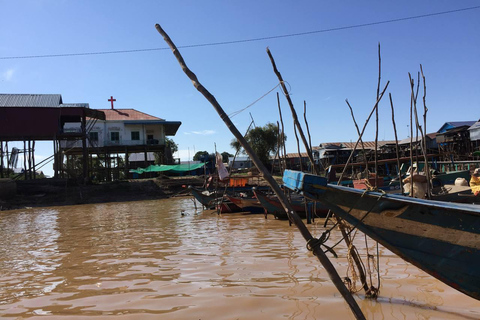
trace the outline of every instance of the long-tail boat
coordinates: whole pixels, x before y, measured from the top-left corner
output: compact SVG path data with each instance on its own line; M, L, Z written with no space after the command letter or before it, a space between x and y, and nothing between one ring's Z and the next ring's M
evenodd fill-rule
M256 188L253 188L253 191L256 197L263 207L268 214L274 215L276 219L283 220L289 220L287 215L279 200L274 196L270 196L261 191ZM305 199L303 196L294 194L290 202L293 208L302 219L305 219L307 214L306 209L305 203ZM312 213L314 210L314 216L317 217L322 218L326 216L328 212L328 209L320 203L315 203L310 202L307 206L311 206Z
M255 214L258 213L264 213L264 209L258 199L254 198L229 195L227 193L226 197L233 203L240 208L242 212Z
M203 191L199 190L192 186L188 186L190 191L197 201L199 201L204 207L208 209L212 209L219 208L221 213L229 213L240 212L241 208L234 203L227 199L221 194L213 192Z
M420 199L372 191L366 191L329 184L325 178L318 176L290 170L286 170L283 177L284 185L290 189L298 191L306 197L322 203L340 217L405 260L409 262L450 286L480 301L480 273L478 269L480 265L480 207L476 205L445 202Z

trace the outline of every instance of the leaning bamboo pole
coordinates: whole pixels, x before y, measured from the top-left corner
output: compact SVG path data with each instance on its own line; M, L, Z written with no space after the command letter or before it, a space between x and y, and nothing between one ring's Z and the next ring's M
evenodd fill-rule
M294 132L297 143L297 150L299 159L300 171L304 172L303 171L302 157L301 153L299 140L297 132L297 128L294 123ZM313 166L313 161L312 164Z
M283 157L284 169L287 169L287 161L286 154L287 156L285 141L284 125L283 120L281 109L279 95L277 91L277 102L279 113L280 120L281 126L281 131L282 133L281 137L283 152Z
M306 101L304 101L304 120L307 132L308 138L308 145L310 150L312 150L312 149L311 136L308 123L306 112ZM313 168L311 168L311 172L313 173ZM313 151L312 151L312 155L313 155Z
M169 46L182 69L187 76L192 82L193 86L209 101L229 129L235 137L241 144L254 163L277 196L282 205L289 217L293 221L308 244L318 241L319 240L314 238L301 219L296 213L280 188L253 150L243 137L212 94L199 82L196 76L187 66L179 51L166 32L162 29L160 25L156 24L155 26L157 30L163 37L165 41ZM352 312L357 319L366 319L352 295L349 291L336 271L335 268L323 251L320 245L312 245L311 248L314 254L322 264L329 275L330 278L349 306Z
M424 132L419 122L418 118L418 114L416 105L418 94L419 82L421 81L418 81L417 86L417 92L414 96L413 87L413 80L409 72L410 81L412 85L411 87L412 91L412 96L415 98L412 98L413 102L413 111L415 118L415 123L417 131L417 138L416 145L418 145L418 133L420 130L421 140L420 147L422 151L425 163L424 169L426 180L427 178L427 196L429 200L430 198L430 184L428 168L428 162L426 154L426 146L425 142L426 138L426 132ZM418 154L417 157L416 161L418 162ZM420 78L420 74L418 77ZM413 184L413 179L412 182Z
M426 105L426 85L425 78L422 65L420 64L421 75L423 80L424 90L423 99L424 113L423 118L424 122L424 126L423 128L425 135L423 143L424 147L425 167L425 171L428 183L427 184L427 193L430 197L431 193L430 182L431 180L429 167L426 153L428 152L427 147L427 130L426 126L427 116L428 109Z
M368 161L364 145L363 139L360 139L363 155L364 155L365 171L367 175L367 181L369 177L368 166ZM357 131L358 136L360 136L360 131L355 118L353 111L353 109L350 104L347 98L346 100L345 100L350 110L353 121ZM378 163L376 159L376 156L375 159L375 163Z
M363 136L365 130L370 119L372 115L376 109L385 92L388 87L389 83L389 81L388 80L384 88L376 102L366 121L353 149L351 152L349 157L344 165L344 168L338 181L339 186L341 182L348 166L357 148L359 143Z
M368 286L363 268L360 257L358 256L350 239L347 230L346 232L347 227L343 221L336 216L335 217L344 240L349 248L360 275L360 279L364 289L367 297L376 297L378 291L372 287ZM304 137L305 137L303 130L300 125L294 108L289 96L288 92L285 92L288 101L291 109L293 119L297 119L294 128L295 135L297 139L297 146L299 149L299 143L297 135L297 128L303 139L304 146L311 158L312 153L311 146L309 146ZM285 83L284 82L282 77L276 66L275 61L271 53L267 47L267 52L271 61L274 71L278 78L281 84ZM314 162L312 160L313 171L316 172L316 168ZM302 164L300 161L300 168L303 172ZM300 159L301 160L300 150L298 151ZM306 223L309 223L308 219Z
M403 185L400 168L400 162L399 151L398 138L397 133L395 120L394 113L394 107L391 93L389 93L389 96L392 114L392 120L395 137L396 151L397 164L398 176L400 187L400 191L403 192Z
M413 104L414 98L413 85L414 87L413 81L410 76L410 74L409 74L411 90L412 90L411 94L410 113L410 175L412 180L410 186L410 190L409 195L410 197L414 197L413 178L414 174L413 167L414 164L413 159Z
M314 161L312 152L308 146L308 143L299 122L298 117L287 89L284 81L280 73L277 68L274 60L268 47L267 48L267 53L270 59L274 72L277 76L283 90L291 111L294 124L296 129L297 128L303 143L306 149L307 155L312 165L313 171L316 174L320 174Z
M378 145L378 133L379 123L378 106L375 111L376 115L376 128L374 149L374 159L375 163L374 167L375 173L375 187L377 187L378 175L378 156L377 158L378 149L377 151ZM378 45L378 53L379 67L378 82L377 86L376 99L378 100L380 92L381 76L381 57L380 42ZM367 179L369 178L368 176Z

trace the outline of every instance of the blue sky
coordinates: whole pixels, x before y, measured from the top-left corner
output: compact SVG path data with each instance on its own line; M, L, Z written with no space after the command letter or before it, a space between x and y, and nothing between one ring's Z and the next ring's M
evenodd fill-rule
M283 79L287 81L296 110L303 120L303 102L307 103L307 113L313 146L324 142L355 141L357 136L345 98L352 104L358 124L363 125L375 102L378 74L378 44L381 44L382 70L382 88L390 80L387 93L392 93L399 139L409 136L410 102L409 72L416 78L422 63L427 83L427 132L435 132L447 121L479 120L480 116L480 38L480 8L420 18L360 27L348 27L480 6L478 1L237 1L80 1L54 0L10 1L0 0L0 93L19 93L61 94L65 103L88 102L91 108L109 108L108 98L114 95L116 108L133 108L170 121L181 121L182 125L173 140L179 145L179 156L185 160L197 151L225 151L231 152L230 143L233 137L212 107L192 85L169 50L156 50L125 53L36 58L6 59L17 57L168 48L154 26L158 22L178 47L264 38L268 39L220 45L185 47L180 50L187 64L228 114L244 108L279 84L265 50L269 46ZM258 127L278 120L276 89L255 104L232 119L242 133L250 123L250 112ZM379 140L394 139L388 95L380 105ZM288 139L286 152L296 152L296 142L287 101L282 97L281 102ZM52 143L38 143L36 159L52 155ZM365 140L374 140L375 127L373 121L365 133ZM316 33L287 37L274 37L323 30Z

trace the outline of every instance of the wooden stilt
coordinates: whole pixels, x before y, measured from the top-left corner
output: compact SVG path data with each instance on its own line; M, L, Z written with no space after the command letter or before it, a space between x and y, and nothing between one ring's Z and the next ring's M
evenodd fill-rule
M24 147L23 153L24 163L24 180L27 180L27 161L26 157L27 153L26 146L26 142L24 139L23 143Z
M0 167L1 171L0 172L0 178L4 178L4 164L3 141L0 141Z
M36 179L36 172L35 155L35 140L33 140L32 143L32 161L33 175L33 179Z

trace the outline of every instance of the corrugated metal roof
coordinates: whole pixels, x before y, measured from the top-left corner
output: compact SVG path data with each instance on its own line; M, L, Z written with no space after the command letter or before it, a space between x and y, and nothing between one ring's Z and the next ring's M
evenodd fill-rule
M87 103L69 103L65 104L61 104L60 107L76 107L85 108L89 108L89 104Z
M299 156L298 157L298 152L296 153L288 153L286 154L286 158L298 158ZM300 154L302 158L308 158L308 154L305 152L301 152Z
M60 94L0 94L0 107L58 107L62 102L62 98Z
M443 124L441 128L436 132L439 133L444 133L444 132L453 128L455 128L463 126L471 126L477 121L450 121L452 122L447 122Z
M454 127L468 126L472 126L476 121L459 121L455 122L447 122Z
M106 119L107 121L122 120L122 121L129 120L165 120L160 118L153 116L147 114L136 110L134 109L96 109L105 113Z
M327 150L329 146L336 147L335 149L339 148L337 147L342 147L348 149L353 149L355 146L356 142L335 142L331 143L321 143L320 146ZM364 141L363 143L365 148L368 149L374 149L375 145L375 141ZM381 147L388 144L395 144L395 141L390 141L386 140L388 141L377 141L377 147ZM357 147L357 149L361 149L361 143L359 143Z
M478 122L475 122L472 126L467 129L469 130L476 130L480 128L480 121L476 121Z

